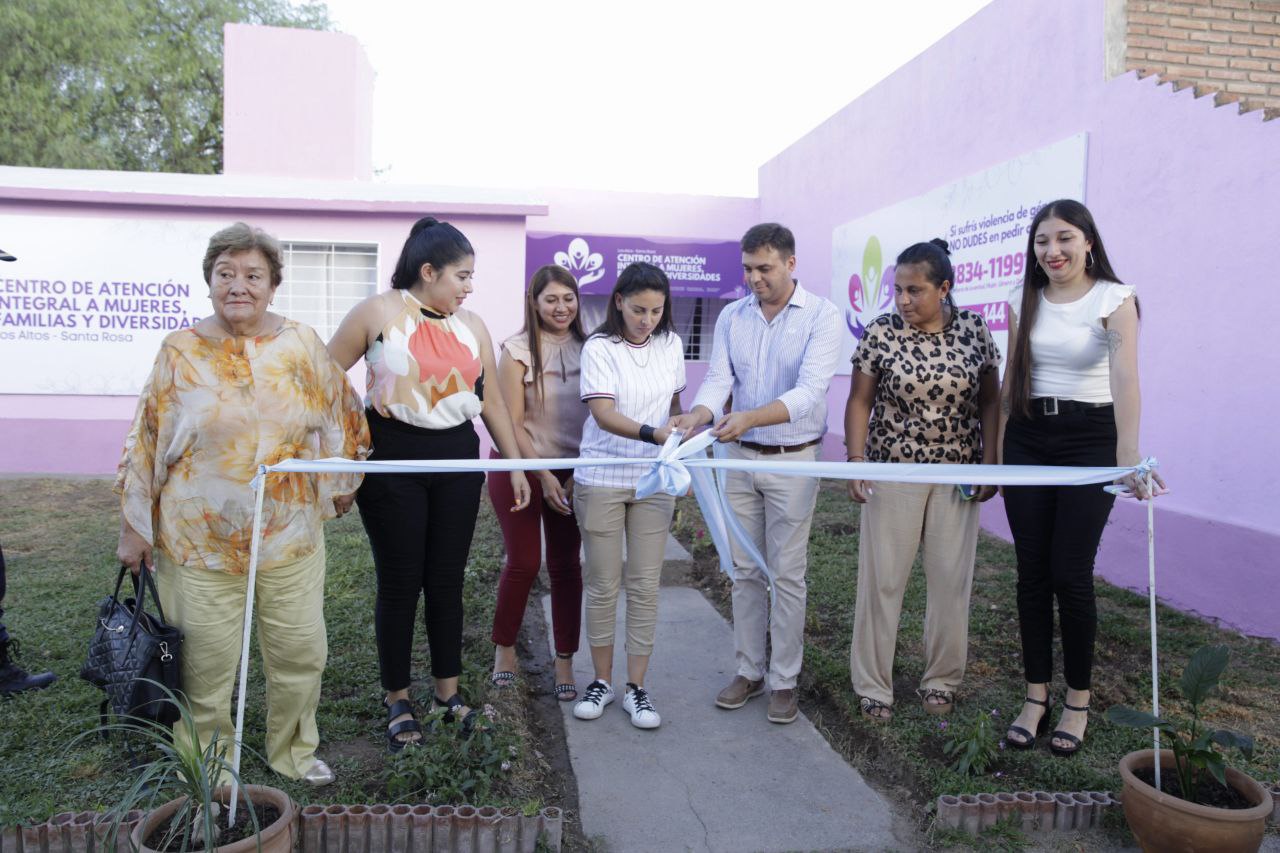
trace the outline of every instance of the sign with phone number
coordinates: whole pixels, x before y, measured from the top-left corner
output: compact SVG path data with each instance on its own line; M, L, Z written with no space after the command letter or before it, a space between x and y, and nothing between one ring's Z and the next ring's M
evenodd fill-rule
M954 273L954 293L957 303L983 315L1002 352L1007 353L1008 308L1006 301L1009 291L1023 280L1027 263L1028 225L1043 204L1063 197L1084 200L1087 136L1079 134L840 225L834 229L831 298L842 311L848 334L844 342L840 371L847 373L851 367L849 359L869 321L894 309L895 259L902 250L915 243L941 237L948 242Z

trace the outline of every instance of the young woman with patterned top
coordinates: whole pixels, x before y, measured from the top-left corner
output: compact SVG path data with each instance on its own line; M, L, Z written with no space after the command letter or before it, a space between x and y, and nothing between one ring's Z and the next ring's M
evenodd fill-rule
M615 696L611 685L617 596L622 582L626 585L626 619L627 685L622 705L637 728L656 729L661 720L644 685L655 636L660 575L675 497L661 493L637 500L635 489L648 466L642 465L580 467L574 471L574 505L587 559L584 568L587 631L595 677L573 710L578 719L596 719ZM582 459L655 457L669 436L668 418L681 412L679 395L686 385L683 343L673 327L669 280L663 271L648 263L632 263L619 274L602 324L587 341L582 352L581 395L592 413L585 423L580 451ZM623 565L624 538L627 557Z
M897 257L894 284L897 313L884 314L869 325L852 360L854 373L845 419L849 461L995 464L999 413L999 352L981 315L957 307L952 295L953 271L945 240L914 244ZM924 635L925 667L918 692L926 712L949 714L966 667L969 604L979 519L977 503L995 495L995 487L966 491L952 485L856 481L849 481L849 496L861 505L857 593L850 659L852 682L864 715L881 722L892 718L892 668L902 600L916 554L920 547L928 591Z
M390 290L365 299L348 314L328 345L330 352L345 371L363 356L368 369L366 404L375 460L472 459L479 456L479 440L472 422L478 414L505 458L521 458L503 395L484 392L485 377L496 374L491 338L481 319L461 306L473 289L474 251L466 237L453 226L425 216L413 225L393 273ZM485 477L479 472L440 472L432 473L378 473L365 477L356 499L372 547L377 576L375 627L388 721L386 736L390 752L422 739L409 694L414 620L419 597L425 594L425 622L431 652L435 707L445 709L445 722L461 720L464 733L472 730L476 713L458 695L463 619L463 579ZM509 511L517 512L529 504L530 488L522 471L509 474L513 497Z
M508 477L499 475L488 477L488 491L503 531L507 559L499 582L492 635L496 647L492 682L500 687L514 683L516 663L515 643L531 589L540 567L544 531L546 560L551 587L552 624L556 655L555 695L561 702L577 699L572 660L579 643L582 604L581 537L572 512L573 469L538 471L532 483L531 508L512 514L513 496ZM572 274L559 265L539 267L530 280L525 300L525 319L522 331L504 341L498 367L499 387L512 417L516 441L524 458L577 458L583 425L589 410L580 397L580 361L585 335L579 313L578 286Z
M1003 388L1003 463L1024 465L1131 466L1142 460L1138 448L1140 408L1137 349L1139 311L1134 287L1122 284L1113 270L1090 212L1077 200L1057 200L1042 207L1029 227L1026 269L1023 284L1009 293L1010 361ZM1003 487L1002 493L1017 556L1017 598L1026 684L1025 703L1005 738L1015 748L1031 748L1047 727L1050 712L1049 689L1053 667L1053 602L1057 599L1066 692L1063 715L1049 742L1053 753L1067 757L1079 750L1086 727L1097 616L1093 582L1094 559L1115 497L1096 485L1072 487ZM1149 497L1144 480L1131 475L1124 482L1138 500Z

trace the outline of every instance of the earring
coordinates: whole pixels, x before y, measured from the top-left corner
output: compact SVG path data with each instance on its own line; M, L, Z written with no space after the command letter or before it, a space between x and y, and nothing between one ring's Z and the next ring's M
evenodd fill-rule
M1087 258L1086 269L1091 269L1094 265L1094 260L1091 251L1087 251Z

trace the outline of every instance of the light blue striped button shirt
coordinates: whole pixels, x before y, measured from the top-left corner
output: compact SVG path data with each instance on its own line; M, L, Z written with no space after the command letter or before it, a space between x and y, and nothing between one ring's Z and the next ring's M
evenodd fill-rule
M725 306L716 322L710 366L693 404L708 407L717 421L731 393L733 411L746 411L780 400L789 411L789 422L747 430L741 439L765 445L797 445L821 438L827 430L827 392L839 360L842 330L839 311L831 301L806 291L797 282L790 301L770 322L766 321L754 293Z

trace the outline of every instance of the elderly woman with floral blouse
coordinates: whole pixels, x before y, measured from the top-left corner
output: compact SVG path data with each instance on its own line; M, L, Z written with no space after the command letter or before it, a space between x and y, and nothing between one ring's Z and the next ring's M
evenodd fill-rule
M139 402L115 484L123 502L118 557L124 566L155 571L163 612L184 633L183 688L204 749L217 729L225 736L233 730L229 712L241 640L254 505L253 478L259 466L293 458L366 457L370 438L359 398L313 329L268 310L281 280L280 244L260 230L238 222L212 236L202 264L213 308L212 316L165 338ZM334 774L315 754L319 739L316 712L327 651L323 606L325 551L322 522L348 511L361 476L290 473L267 477L255 599L268 694L266 759L283 776L325 785Z

